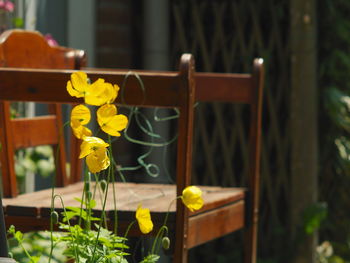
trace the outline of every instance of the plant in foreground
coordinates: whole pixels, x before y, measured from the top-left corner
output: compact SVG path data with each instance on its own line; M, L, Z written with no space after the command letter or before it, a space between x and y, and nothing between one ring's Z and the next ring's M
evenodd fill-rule
M106 220L105 212L108 188L111 182L114 182L114 171L115 163L112 152L111 136L119 137L128 124L127 117L117 112L117 107L113 103L118 94L119 87L106 82L101 78L91 84L85 72L76 72L71 75L71 80L67 82L67 91L72 96L84 99L86 104L99 107L96 112L99 128L108 135L108 143L101 138L94 136L92 131L86 125L91 121L91 113L89 108L82 104L76 106L72 109L70 123L73 133L77 138L82 140L79 158L84 158L88 169L84 177L84 188L81 199L75 198L80 203L80 207L65 207L63 201L59 195L55 195L54 188L52 188L51 231L51 246L49 262L51 261L54 248L59 244L65 244L64 253L68 258L77 262L118 262L122 263L127 262L126 258L128 246L126 245L128 232L135 222L137 222L141 232L148 235L153 229L153 225L150 210L139 205L136 211L135 219L128 227L124 237L116 235L117 225L117 219L115 222L114 231L109 230ZM157 262L159 258L158 253L161 246L167 250L171 244L168 235L168 229L166 225L169 211L156 236L151 250L141 262L146 263ZM191 211L198 210L203 206L202 193L198 187L190 186L185 188L182 195L173 200L180 199ZM102 212L100 217L94 217L92 211L96 206L96 192L101 192L101 201ZM56 198L60 199L64 210L62 222L59 222L57 213L54 209L54 202ZM21 245L23 240L23 235L12 227L9 231ZM59 234L53 234L53 226L58 223L63 232ZM23 248L31 262L37 262L38 258L32 256ZM101 177L101 172L108 175L106 179ZM91 184L91 177L95 178L95 183ZM114 196L114 208L117 198Z

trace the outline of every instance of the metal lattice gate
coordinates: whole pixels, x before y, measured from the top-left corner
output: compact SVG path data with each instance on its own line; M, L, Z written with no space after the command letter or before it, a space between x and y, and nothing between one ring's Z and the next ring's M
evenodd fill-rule
M288 240L286 230L289 192L288 188L290 175L289 169L290 163L290 119L289 112L290 102L288 28L289 24L288 1L269 0L265 1L253 0L225 1L179 1L173 0L171 5L173 38L172 43L172 60L175 64L181 53L188 52L192 53L196 60L197 71L235 72L251 72L253 58L261 57L265 60L266 74L266 80L264 94L264 101L261 184L261 202L263 206L261 210L260 225L259 258L268 255L280 255L286 245L280 240ZM247 171L248 165L247 139L245 135L246 124L245 120L246 112L243 106L221 105L215 104L198 104L195 134L195 144L194 149L196 156L194 167L194 184L209 184L240 185L244 184L244 175ZM233 120L233 125L228 122Z

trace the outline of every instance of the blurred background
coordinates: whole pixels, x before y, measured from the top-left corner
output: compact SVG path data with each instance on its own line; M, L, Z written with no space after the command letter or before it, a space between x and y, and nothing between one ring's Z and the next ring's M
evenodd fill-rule
M14 11L0 13L3 29L17 27L37 30L44 34L48 34L60 45L87 50L89 67L167 70L176 70L181 53L190 52L195 56L197 71L229 72L251 72L253 59L260 56L264 59L266 70L264 97L261 185L261 199L258 256L260 263L301 262L350 262L349 236L350 232L349 194L350 178L350 143L349 139L350 123L349 113L350 109L350 0L216 0L70 0L51 1L47 0L16 0ZM204 104L198 106L195 133L195 157L193 183L231 186L244 185L247 168L246 111L243 107L228 105ZM189 262L240 262L242 247L239 232L191 250ZM129 159L130 151L120 151L121 158ZM32 115L37 110L32 106Z

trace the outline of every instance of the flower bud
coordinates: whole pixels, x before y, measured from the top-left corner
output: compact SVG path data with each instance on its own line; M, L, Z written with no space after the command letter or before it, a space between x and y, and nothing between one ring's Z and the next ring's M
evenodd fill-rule
M56 211L52 211L54 212L51 212L51 219L53 224L57 224L58 222L59 215L58 214Z
M106 179L105 181L104 179L100 181L100 186L103 192L104 192L107 186L107 184Z
M165 237L162 238L162 245L163 249L168 250L170 246L170 240L169 238L165 236Z

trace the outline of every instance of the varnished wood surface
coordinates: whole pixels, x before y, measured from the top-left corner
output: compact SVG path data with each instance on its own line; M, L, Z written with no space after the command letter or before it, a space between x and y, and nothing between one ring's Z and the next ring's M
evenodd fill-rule
M106 211L114 211L113 186L115 187L116 195L116 200L117 210L122 211L135 211L138 206L141 202L143 206L148 208L153 212L167 212L171 201L175 199L176 195L176 189L175 185L154 184L117 183L110 185L107 196ZM17 215L22 214L28 216L43 216L40 209L51 208L51 189L47 189L31 193L22 194L14 198L4 198L3 203L6 215ZM223 206L229 203L235 202L244 198L245 194L245 189L239 188L226 188L218 187L200 186L203 192L203 197L205 204L202 209L191 215L200 213L207 210L211 210L218 206ZM64 202L65 206L72 206L79 207L80 203L74 198L81 198L84 182L80 182L63 187L55 188L55 194L61 196ZM101 201L102 196L100 188L96 188L96 194L95 199L97 202L96 210L102 210ZM55 208L62 209L61 201L57 198L55 201ZM176 207L173 201L169 211L174 212ZM92 193L95 188L95 183L91 183Z
M195 73L196 89L196 101L201 102L225 102L246 103L252 103L254 91L253 88L251 75L247 74L234 74L212 73L199 73Z
M18 132L13 132L13 138L14 146L16 149L29 147L36 146L40 144L46 145L50 145L57 144L59 136L58 133L59 128L57 127L56 116L42 116L28 119L26 118L20 118L12 120L11 125L13 130Z
M0 86L1 98L12 101L30 101L47 102L70 103L78 103L83 101L70 96L66 90L66 84L71 74L75 71L67 70L28 69L0 68L0 79L3 79ZM135 77L131 74L125 84L124 97L120 94L118 99L118 103L133 105L153 106L157 105L161 107L176 107L178 104L178 95L176 91L180 85L179 73L175 72L137 71L132 71L141 78L144 86L144 91ZM226 102L235 101L243 103L250 103L253 99L251 90L252 82L251 76L244 74L195 73L196 89L195 97L197 101L203 102L214 101ZM92 81L102 78L109 82L121 86L129 71L115 70L103 71L91 69L86 72ZM157 101L157 96L165 98L162 102ZM3 75L11 76L4 79Z
M10 116L10 103L3 97L0 102L0 110L1 118L0 123L1 143L2 147L1 156L1 165L3 185L3 195L8 197L17 195L17 184L14 166L14 158L15 150L22 147L35 146L47 144L52 145L54 149L61 149L58 156L55 156L56 174L56 185L61 186L67 184L65 146L62 136L59 136L62 125L62 115L60 105L56 104L50 104L49 107L51 116L47 117L20 119L13 120ZM38 32L16 29L3 32L0 36L0 67L28 68L74 69L78 69L85 65L86 61L85 52L81 50L57 46L54 47L49 45L43 35ZM71 174L77 174L81 172L78 159L71 155ZM20 91L10 84L6 86L7 92L15 94ZM77 147L76 138L71 138L72 144ZM6 76L0 80L0 82L4 82L10 76ZM27 88L32 91L30 83L26 83ZM48 87L49 83L42 83ZM72 147L72 152L77 152ZM13 76L15 81L17 76Z
M204 213L193 216L189 218L188 247L191 248L205 243L214 239L243 228L245 225L245 204L244 199L236 202L228 204L224 206L218 206L213 210L207 211Z
M116 206L118 213L118 224L120 224L121 229L125 230L122 225L126 226L135 219L135 212L139 204L150 209L153 221L158 228L161 226L168 211L172 214L176 211L175 202L171 202L176 198L176 185L150 184L120 183L116 183L109 186L106 208L106 212L112 225L114 221L114 209L113 186L115 187L116 193ZM214 220L226 220L231 215L235 214L233 226L230 224L224 228L232 232L239 223L244 221L244 214L239 204L244 203L245 189L239 188L230 188L199 186L203 191L203 197L205 204L202 209L190 214L190 224L198 225L190 232L195 234L195 231L202 228L202 232L206 232L205 222L212 224ZM24 220L29 223L30 227L38 230L47 228L49 225L51 206L51 189L20 195L15 198L7 198L3 199L3 204L7 225L14 224L21 229L26 230L26 223L22 228L21 223ZM81 198L81 194L83 190L83 182L79 182L62 188L55 188L55 194L62 196L65 207L71 206L78 207L81 205L75 198ZM101 191L97 188L95 198L97 205L94 209L94 215L100 215L102 207L101 198ZM57 198L55 201L55 209L60 212L63 211L61 201ZM169 215L168 226L172 228L175 221L175 215ZM201 243L193 240L190 243L192 247ZM217 237L220 232L211 230L215 234L211 239ZM95 183L91 183L92 192L95 187ZM204 234L207 240L211 234L209 236ZM205 215L210 215L207 220ZM216 210L221 207L223 210ZM192 239L199 234L197 233Z
M67 81L70 80L70 75L75 71L67 70L53 70L31 69L0 68L0 100L19 101L54 102L61 103L81 103L82 100L70 96L66 90ZM121 90L117 102L130 105L169 107L175 107L179 105L179 95L178 90L181 86L179 73L174 72L165 74L158 72L147 72L139 74L145 87L143 91L138 81L134 78L130 77L125 85L124 96ZM102 78L111 83L120 85L121 86L128 72L108 72L92 71L87 73L92 82L100 78Z

